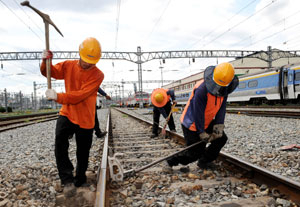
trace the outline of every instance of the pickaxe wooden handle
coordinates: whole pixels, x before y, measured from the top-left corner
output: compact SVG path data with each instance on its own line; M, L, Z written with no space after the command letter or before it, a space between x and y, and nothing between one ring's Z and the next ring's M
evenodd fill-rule
M168 116L162 129L162 134L165 135L166 133L165 128L166 130L166 127L170 119L171 115L173 112L173 110L176 104L174 102L171 108L170 112Z
M23 6L26 6L30 8L40 15L42 18L45 24L45 36L46 46L46 50L47 52L50 48L49 43L49 24L51 24L58 32L62 37L63 35L60 31L52 21L49 16L49 15L46 14L31 6L29 2L30 1L23 1L25 2L21 2L22 7ZM46 65L47 83L48 89L51 89L51 66L50 61L48 58L46 61Z

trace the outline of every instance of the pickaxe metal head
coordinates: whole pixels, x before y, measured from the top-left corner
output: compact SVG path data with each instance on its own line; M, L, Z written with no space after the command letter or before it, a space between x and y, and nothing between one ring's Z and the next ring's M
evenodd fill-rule
M41 16L44 22L45 28L45 32L46 48L47 52L50 48L49 43L49 24L51 24L58 32L61 36L63 36L59 29L56 26L52 21L49 16L49 15L46 14L31 6L29 2L30 1L25 1L21 3L22 6L26 6L32 9ZM51 64L50 59L47 59L46 62L46 67L47 81L48 89L51 89Z
M31 6L29 2L30 1L23 1L25 2L21 2L22 7L23 6L26 6L32 9L41 16L45 24L46 23L51 24L57 31L62 37L63 35L53 22L50 18L49 15L46 14Z

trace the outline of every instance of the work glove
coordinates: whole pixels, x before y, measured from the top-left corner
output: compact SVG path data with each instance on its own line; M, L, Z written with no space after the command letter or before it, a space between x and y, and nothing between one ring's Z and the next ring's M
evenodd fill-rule
M47 89L45 93L47 99L50 100L55 100L56 102L57 98L57 94L55 90L53 89Z
M222 137L223 135L223 133L225 126L224 124L217 124L213 126L213 132L211 137L209 141L210 142L214 140Z
M209 140L210 140L212 135L209 134L205 132L201 133L200 132L199 138L200 136L200 141L209 142Z
M53 58L53 54L50 50L46 51L48 50L43 50L42 57L43 60L50 59L50 60Z

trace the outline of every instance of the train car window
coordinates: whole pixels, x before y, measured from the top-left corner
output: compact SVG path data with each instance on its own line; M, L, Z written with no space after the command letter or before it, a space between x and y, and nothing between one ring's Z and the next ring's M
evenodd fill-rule
M246 83L245 82L241 82L240 84L239 82L238 88L241 89L246 88Z
M256 87L258 85L258 81L256 80L252 80L254 81L250 81L249 80L248 85L249 88Z
M299 81L300 79L300 72L296 73L295 74L295 81Z
M289 74L288 79L289 82L293 81L293 74Z

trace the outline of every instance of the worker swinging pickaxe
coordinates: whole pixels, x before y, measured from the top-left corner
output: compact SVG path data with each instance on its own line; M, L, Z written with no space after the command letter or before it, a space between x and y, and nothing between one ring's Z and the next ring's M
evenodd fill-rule
M23 6L27 6L32 9L41 16L45 24L45 33L46 47L46 51L49 51L49 24L51 24L58 32L62 37L63 35L60 31L52 21L49 16L49 15L46 14L31 6L29 2L30 1L25 1L20 4ZM47 85L48 89L51 89L51 70L50 59L47 59L46 62L47 81Z

